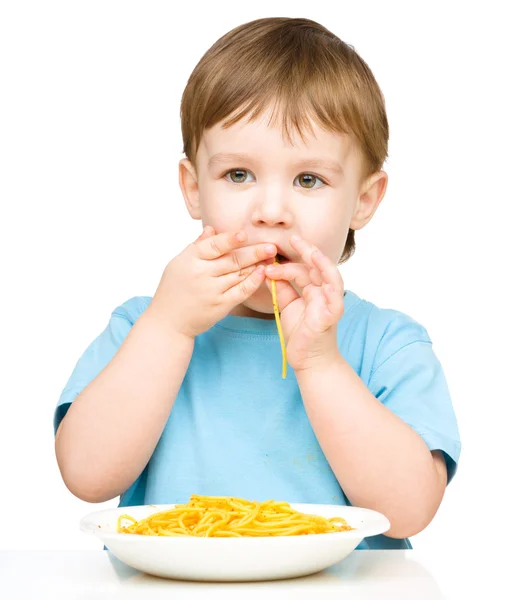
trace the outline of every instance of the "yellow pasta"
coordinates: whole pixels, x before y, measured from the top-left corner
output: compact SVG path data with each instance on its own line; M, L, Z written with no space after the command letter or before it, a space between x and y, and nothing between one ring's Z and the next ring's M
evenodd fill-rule
M287 367L286 348L280 320L279 309L277 300L276 283L275 279L271 279L271 289L274 312L278 330L280 341L282 353L282 378L286 379ZM275 259L273 264L279 264L279 260Z
M117 533L157 536L234 537L286 536L341 532L353 530L342 517L326 518L320 516L301 513L291 508L289 503L270 500L263 502L252 502L241 498L192 495L188 503L177 505L171 510L155 513L139 521L126 514L119 516L117 524ZM122 526L123 520L128 520L131 524Z

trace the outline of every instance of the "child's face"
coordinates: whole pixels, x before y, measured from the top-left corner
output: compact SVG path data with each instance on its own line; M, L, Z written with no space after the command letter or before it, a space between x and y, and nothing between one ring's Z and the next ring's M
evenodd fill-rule
M222 129L220 123L204 133L196 156L197 174L188 159L180 160L180 183L191 217L202 220L203 225L212 225L217 233L245 230L248 236L246 245L267 242L278 244L294 262L303 262L290 244L290 236L296 234L315 245L337 265L344 248L349 228L360 229L370 220L385 192L387 177L382 170L373 177L371 190L359 188L362 166L355 144L349 136L325 131L312 122L315 138L305 131L306 144L297 132L293 132L294 147L282 138L280 123L271 129L268 125L268 111L251 124L245 119L226 129ZM245 302L234 309L231 314L264 318L274 318L271 295L265 283ZM333 164L334 169L312 164L313 159L325 160ZM245 154L246 158L221 158L220 154L232 153Z

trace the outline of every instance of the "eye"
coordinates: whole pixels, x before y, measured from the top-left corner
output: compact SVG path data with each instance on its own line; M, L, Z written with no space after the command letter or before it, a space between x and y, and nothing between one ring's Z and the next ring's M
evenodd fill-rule
M245 178L242 182L240 179L241 176L242 178L244 173L249 173L249 171L241 169L237 169L229 171L227 173L222 176L224 177L227 175L230 182L235 183L239 183L239 184L247 182ZM234 172L236 178L236 180L231 177L231 176Z
M319 187L323 187L326 183L323 179L313 174L307 173L303 173L299 175L298 174L297 179L302 179L307 185L302 189L319 189ZM227 175L229 182L240 184L247 183L247 178L243 175L250 173L248 170L240 169L235 169L227 172L223 175L224 179ZM319 186L315 188L315 183L317 183L320 182L324 185ZM230 175L235 174L235 179ZM239 180L242 178L244 180Z
M318 189L318 187L315 187L317 188L314 187L315 183L320 182L323 184L321 187L326 184L325 183L321 178L313 174L307 173L303 173L298 176L298 178L305 180L308 185L305 189ZM312 185L310 185L311 183L312 181Z

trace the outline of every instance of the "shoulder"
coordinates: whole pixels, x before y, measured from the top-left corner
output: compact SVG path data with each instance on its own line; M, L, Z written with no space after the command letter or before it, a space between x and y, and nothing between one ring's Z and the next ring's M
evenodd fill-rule
M395 309L380 307L373 303L360 297L353 292L347 291L345 299L347 317L352 320L365 322L369 334L380 339L395 337L399 337L404 341L413 341L417 339L430 342L431 340L425 327L413 317L406 313Z
M411 315L393 308L381 307L367 300L361 298L353 292L347 291L346 300L348 307L346 325L348 329L358 330L364 339L362 340L367 363L371 356L371 371L375 370L386 360L403 348L412 344L433 344L425 327Z
M124 319L133 325L135 322L146 309L151 301L153 297L145 296L134 296L117 306L112 312L111 317Z

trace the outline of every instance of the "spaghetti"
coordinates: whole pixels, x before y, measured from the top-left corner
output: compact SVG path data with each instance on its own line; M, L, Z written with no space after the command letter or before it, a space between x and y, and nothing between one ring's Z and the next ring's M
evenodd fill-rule
M353 530L342 517L327 518L298 512L287 503L270 500L263 502L252 502L241 498L192 495L188 503L177 505L171 510L155 513L139 521L126 514L119 516L117 524L117 533L157 536L233 537L287 536L340 532ZM123 520L131 521L130 525L122 526Z
M274 312L278 330L280 341L282 353L282 378L286 379L287 367L286 348L280 320L279 309L277 300L276 283L275 279L271 279L271 290ZM280 264L276 257L273 264Z

